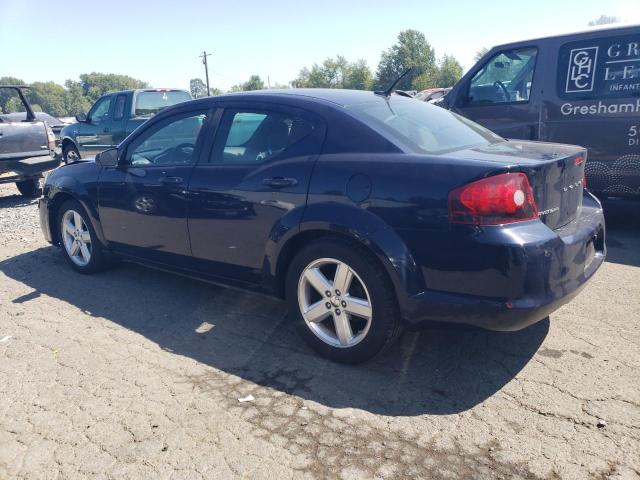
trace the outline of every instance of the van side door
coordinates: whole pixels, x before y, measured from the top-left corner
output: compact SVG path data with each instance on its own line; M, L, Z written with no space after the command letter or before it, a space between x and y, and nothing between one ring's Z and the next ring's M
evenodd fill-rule
M527 139L539 139L540 101L539 75L536 71L538 60L538 48L534 46L523 46L497 51L484 62L475 67L475 72L467 78L452 106L452 110L480 124L506 138Z

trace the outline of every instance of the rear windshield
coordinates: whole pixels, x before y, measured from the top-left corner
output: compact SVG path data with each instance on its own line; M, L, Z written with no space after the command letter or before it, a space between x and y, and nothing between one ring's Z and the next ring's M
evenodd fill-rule
M192 99L189 93L184 91L145 91L143 92L139 92L136 96L134 116L143 116L152 115L169 106L190 100Z
M376 101L353 105L346 107L372 127L389 135L414 153L439 154L492 143L503 142L502 138L481 126L467 119L442 108L416 100L396 96L392 96L387 100L380 99Z

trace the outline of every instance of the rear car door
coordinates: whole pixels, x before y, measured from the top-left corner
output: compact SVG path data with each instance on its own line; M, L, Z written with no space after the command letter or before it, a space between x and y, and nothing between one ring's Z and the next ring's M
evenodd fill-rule
M87 120L79 124L77 137L79 152L82 157L92 156L112 146L111 126L112 120L114 95L107 95L98 99L87 115Z
M122 153L124 162L116 167L105 167L100 175L98 198L100 218L105 236L113 249L124 254L168 265L185 266L191 253L187 228L187 184L197 157L202 150L203 138L202 132L207 119L208 110L200 108L178 112L151 125L143 131L126 147L126 151Z
M534 46L525 46L506 49L495 53L484 63L479 65L464 87L466 94L460 95L452 109L506 138L529 139L537 139L539 135L540 101L536 66L538 58L538 48Z
M195 167L189 186L190 203L189 210L189 230L195 266L205 273L230 280L247 283L258 283L265 264L265 250L270 239L276 238L289 228L297 226L304 210L312 168L324 141L325 128L323 120L311 113L297 108L252 102L245 104L226 104L224 110L218 110L219 121L211 154Z

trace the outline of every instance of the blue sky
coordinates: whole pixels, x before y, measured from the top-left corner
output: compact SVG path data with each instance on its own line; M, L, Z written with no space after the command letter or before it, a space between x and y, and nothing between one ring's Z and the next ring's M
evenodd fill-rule
M191 0L142 2L115 0L98 2L70 0L0 0L0 44L2 48L0 76L9 75L21 78L27 82L52 80L61 83L82 73L94 71L125 74L147 81L153 86L188 88L188 79L205 76L198 54L204 49L213 53L210 59L211 85L224 90L256 73L266 81L285 83L293 79L301 68L340 53L352 61L363 57L375 71L381 52L393 44L399 31L410 28L423 31L439 57L445 53L452 54L467 68L473 64L473 56L479 48L515 40L582 29L592 19L604 14L619 16L624 20L640 23L640 0L600 0L582 1L540 0L529 2L503 2L400 0L393 1L323 0L311 2L282 0L242 1L195 1Z

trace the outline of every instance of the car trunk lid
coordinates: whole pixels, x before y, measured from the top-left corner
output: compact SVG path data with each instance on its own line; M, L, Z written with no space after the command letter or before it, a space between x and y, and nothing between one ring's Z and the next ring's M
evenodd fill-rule
M504 166L504 171L520 171L526 174L532 188L540 220L552 229L560 228L576 218L582 205L584 168L587 154L586 150L580 147L568 145L510 140L503 142L473 148L454 153L453 156L499 163Z

